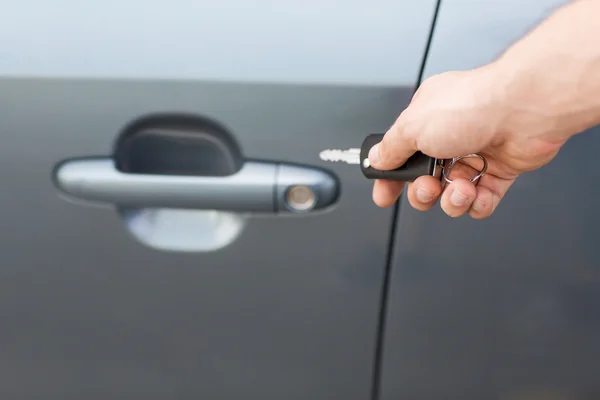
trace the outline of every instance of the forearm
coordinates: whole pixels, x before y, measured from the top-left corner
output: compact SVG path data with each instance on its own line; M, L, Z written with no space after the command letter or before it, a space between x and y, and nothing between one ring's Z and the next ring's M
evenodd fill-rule
M560 141L600 123L600 0L579 0L562 7L527 35L506 51L490 68L495 71L502 95L505 102L510 102L506 119L517 126L538 123L542 120L546 121L538 129L552 136L551 140Z

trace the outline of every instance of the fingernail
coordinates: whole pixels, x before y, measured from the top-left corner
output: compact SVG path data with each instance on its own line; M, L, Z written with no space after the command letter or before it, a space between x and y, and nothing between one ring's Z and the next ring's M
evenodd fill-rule
M471 207L474 211L480 211L484 209L485 207L485 203L484 203L477 198L476 198L473 203Z
M454 190L450 196L450 202L455 206L463 206L467 203L468 199L469 198L462 193L457 190Z
M379 144L375 144L370 150L368 155L369 161L372 164L377 164L379 161Z
M421 187L418 187L416 193L417 198L420 202L427 203L432 201L434 197L433 193Z

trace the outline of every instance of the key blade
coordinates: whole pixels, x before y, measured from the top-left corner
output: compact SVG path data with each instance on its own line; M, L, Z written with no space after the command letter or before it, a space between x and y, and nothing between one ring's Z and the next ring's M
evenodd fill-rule
M346 150L336 149L327 149L320 152L319 156L321 160L331 162L344 162L348 164L360 164L360 148L351 148Z

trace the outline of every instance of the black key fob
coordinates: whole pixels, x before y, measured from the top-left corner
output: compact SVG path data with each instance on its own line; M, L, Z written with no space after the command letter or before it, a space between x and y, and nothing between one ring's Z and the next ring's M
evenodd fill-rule
M360 167L364 176L369 179L378 179L400 181L407 181L412 182L421 176L428 175L437 176L439 168L437 168L437 159L428 156L420 152L416 153L407 160L405 164L393 170L378 170L370 166L368 159L368 153L372 147L383 139L384 134L371 134L366 137L361 146L360 151Z

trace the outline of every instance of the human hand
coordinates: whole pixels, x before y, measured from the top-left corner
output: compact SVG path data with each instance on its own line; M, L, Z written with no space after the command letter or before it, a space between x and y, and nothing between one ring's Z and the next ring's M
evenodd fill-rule
M468 213L473 218L482 219L490 216L515 180L522 173L534 170L548 163L557 153L566 140L566 136L557 131L556 123L547 114L547 110L536 108L529 101L529 93L513 89L517 86L511 72L496 64L490 64L485 67L469 71L454 71L436 75L424 81L414 96L410 104L401 114L379 144L373 147L369 155L369 161L374 168L388 170L400 167L415 151L420 151L432 157L446 159L476 153L485 157L488 163L487 173L475 184L470 181L479 171L481 160L474 158L466 158L454 164L450 177L454 181L445 187L443 193L441 181L431 176L423 176L408 184L407 195L409 203L416 209L424 211L432 208L441 196L440 206L446 214L452 217L459 217ZM373 194L374 203L385 208L395 203L405 186L404 182L377 180L374 185Z

